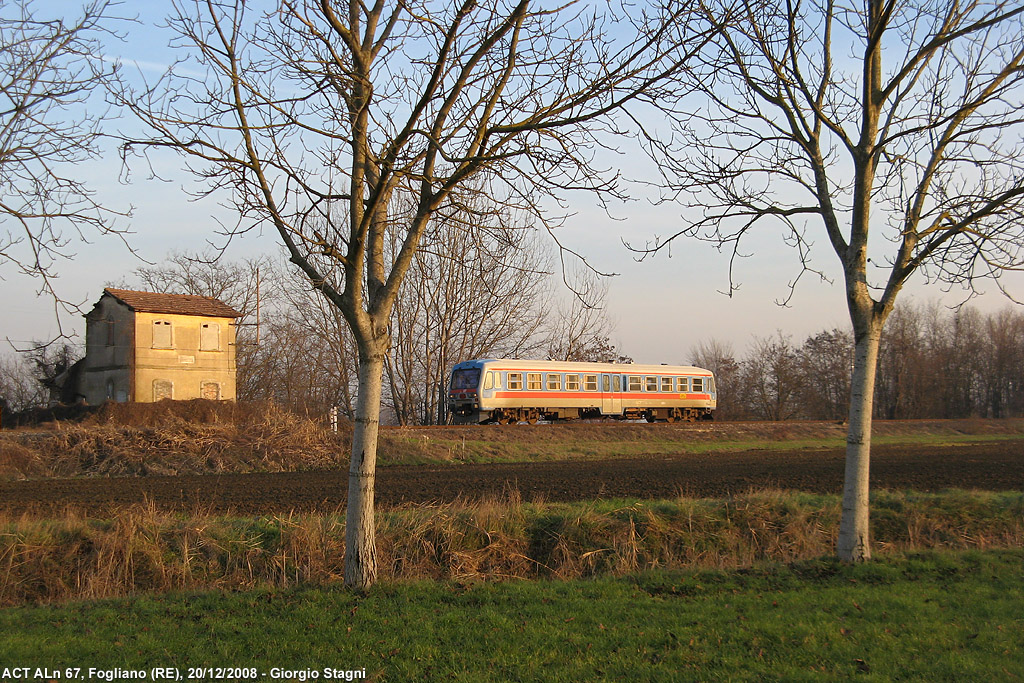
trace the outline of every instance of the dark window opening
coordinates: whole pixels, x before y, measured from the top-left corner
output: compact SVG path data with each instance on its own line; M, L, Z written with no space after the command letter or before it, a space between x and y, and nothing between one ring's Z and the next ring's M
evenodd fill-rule
M479 384L481 372L479 368L471 368L469 369L458 369L453 371L451 382L451 389L455 390L460 389L476 389Z

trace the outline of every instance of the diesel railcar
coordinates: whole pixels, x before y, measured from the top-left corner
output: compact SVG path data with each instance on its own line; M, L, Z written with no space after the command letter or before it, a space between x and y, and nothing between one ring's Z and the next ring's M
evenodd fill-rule
M490 359L461 361L452 368L448 394L449 411L455 424L530 422L586 418L640 419L674 421L712 420L716 404L716 388L713 374L709 370L690 366L651 365Z

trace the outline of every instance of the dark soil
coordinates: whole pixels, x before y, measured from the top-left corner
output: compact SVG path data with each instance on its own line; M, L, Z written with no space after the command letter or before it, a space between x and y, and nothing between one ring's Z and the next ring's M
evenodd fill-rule
M807 450L664 456L583 461L474 465L379 467L377 475L377 503L382 506L499 496L514 490L525 500L567 501L606 498L720 497L766 487L822 493L840 493L843 479L843 452ZM0 482L0 508L10 513L44 513L71 508L93 516L129 504L150 503L161 509L210 511L250 515L310 511L333 511L345 505L347 472L304 472L157 477L55 479ZM873 446L871 472L872 488L936 491L951 488L994 490L1024 490L1024 446L1019 440L960 446Z

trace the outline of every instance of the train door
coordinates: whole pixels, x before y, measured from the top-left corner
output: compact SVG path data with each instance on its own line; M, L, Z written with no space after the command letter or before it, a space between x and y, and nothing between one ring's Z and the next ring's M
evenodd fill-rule
M621 380L619 376L614 376L604 373L601 377L602 407L602 414L607 415L620 415L622 412L621 397L619 393L621 390Z
M613 407L613 399L611 389L611 376L607 374L601 374L601 381L602 409L602 414L607 415L612 413Z

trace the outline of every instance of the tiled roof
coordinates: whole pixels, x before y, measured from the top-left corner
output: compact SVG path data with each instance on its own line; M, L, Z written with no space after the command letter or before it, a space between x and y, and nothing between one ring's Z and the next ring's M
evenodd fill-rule
M169 294L107 288L103 292L114 297L134 311L142 312L238 318L243 314L215 298L195 295Z

